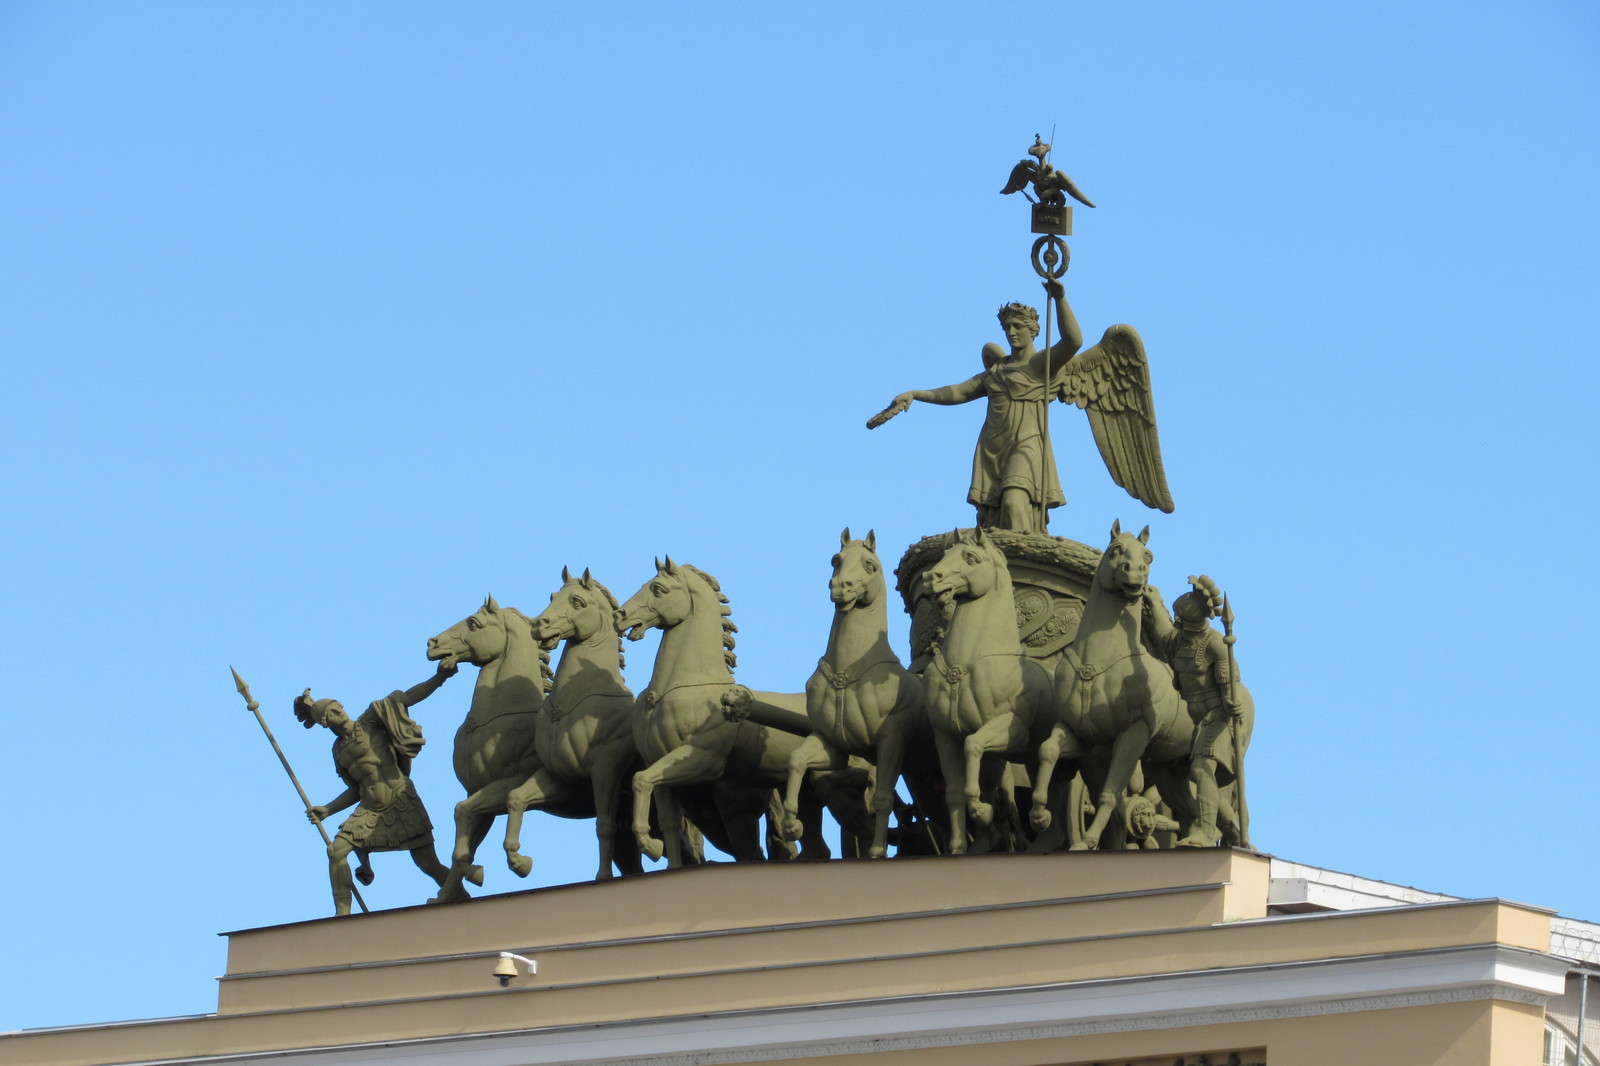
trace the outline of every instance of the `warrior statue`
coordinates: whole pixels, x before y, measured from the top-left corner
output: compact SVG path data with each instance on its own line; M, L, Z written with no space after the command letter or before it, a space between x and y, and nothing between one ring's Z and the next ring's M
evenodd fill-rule
M1190 764L1190 780L1199 812L1178 846L1212 846L1221 841L1226 827L1230 843L1248 846L1247 831L1241 812L1243 788L1234 788L1235 803L1219 787L1219 761L1229 781L1239 783L1243 756L1253 724L1253 700L1241 682L1228 641L1208 623L1223 612L1223 599L1215 583L1207 575L1189 578L1194 587L1174 600L1170 619L1157 589L1147 584L1143 591L1151 635L1173 670L1174 682L1183 698L1194 727Z
M1086 409L1099 451L1115 482L1147 505L1169 513L1174 509L1162 466L1144 346L1135 329L1121 324L1109 328L1098 345L1079 353L1084 337L1057 278L1043 282L1048 298L1055 303L1061 340L1041 352L1034 347L1041 323L1036 309L1020 303L1007 304L997 313L1011 350L1009 356L995 343L983 345L983 371L966 381L936 389L905 391L866 424L870 430L909 408L912 401L954 406L986 397L989 410L976 447L968 499L978 510L978 526L1044 533L1045 509L1064 503L1047 429L1047 403L1054 397Z
M424 743L421 728L409 715L409 708L431 695L457 668L442 663L433 677L405 691L397 691L372 703L359 718L352 720L337 699L312 699L309 688L294 701L294 714L306 729L320 724L336 734L332 752L337 771L348 788L328 804L310 807L307 818L317 823L354 805L356 809L342 824L327 849L331 884L337 916L350 914L353 890L352 873L346 859L353 850L360 860L355 875L365 885L374 880L367 854L374 851L409 851L417 867L442 886L449 872L436 855L431 822L409 774L412 761Z

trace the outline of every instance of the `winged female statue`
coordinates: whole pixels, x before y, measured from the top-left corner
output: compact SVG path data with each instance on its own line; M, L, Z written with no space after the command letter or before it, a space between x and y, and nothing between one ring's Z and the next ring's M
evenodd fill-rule
M931 390L904 391L866 424L872 430L908 408L913 401L953 406L986 397L989 411L976 446L968 500L978 508L978 526L1044 533L1044 510L1064 503L1046 427L1046 405L1051 397L1074 404L1086 411L1098 449L1114 482L1146 505L1169 513L1174 510L1162 463L1145 350L1137 331L1126 325L1112 325L1096 345L1080 353L1083 335L1058 279L1048 279L1044 287L1056 306L1061 341L1040 352L1033 345L1040 328L1037 310L1020 303L1006 304L997 314L1010 346L1009 356L994 342L983 345L983 371L963 382Z

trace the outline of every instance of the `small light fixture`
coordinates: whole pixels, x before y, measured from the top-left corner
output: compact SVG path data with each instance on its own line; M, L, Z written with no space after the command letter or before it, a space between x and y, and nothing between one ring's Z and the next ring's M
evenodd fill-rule
M509 986L512 980L518 976L518 969L516 964L520 962L525 965L528 976L533 976L537 974L537 961L512 952L503 951L498 954L498 958L492 972L502 988Z

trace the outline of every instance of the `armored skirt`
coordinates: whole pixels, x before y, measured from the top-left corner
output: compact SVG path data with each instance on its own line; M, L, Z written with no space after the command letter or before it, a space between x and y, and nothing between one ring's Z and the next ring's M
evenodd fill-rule
M432 824L412 781L408 777L403 791L396 792L390 802L380 807L370 805L364 800L341 825L337 835L363 851L410 850L433 843Z

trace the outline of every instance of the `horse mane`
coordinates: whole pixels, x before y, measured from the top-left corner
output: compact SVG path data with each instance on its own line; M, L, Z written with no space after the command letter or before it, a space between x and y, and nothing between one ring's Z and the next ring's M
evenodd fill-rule
M598 580L589 575L587 587L598 590L603 596L610 607L613 618L620 610L620 605L612 592ZM618 663L619 669L625 669L626 664L623 643L619 633L617 637L618 651Z
M690 564L675 564L678 570L686 571L699 577L717 597L722 621L724 656L727 667L731 670L736 666L735 641L733 634L737 632L737 627L731 620L731 609L728 597L722 592L720 584L714 576Z
M531 640L538 656L540 683L542 695L549 696L553 688L554 674L550 666L550 653L543 648L537 640ZM524 627L532 638L532 620L513 607L499 607L498 612L512 614L522 622Z

